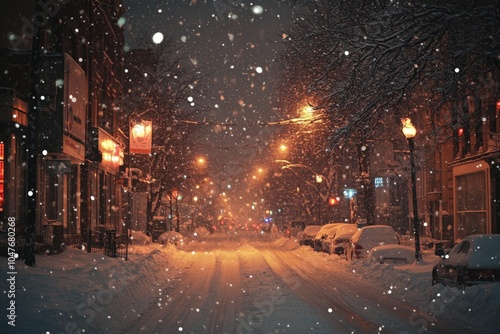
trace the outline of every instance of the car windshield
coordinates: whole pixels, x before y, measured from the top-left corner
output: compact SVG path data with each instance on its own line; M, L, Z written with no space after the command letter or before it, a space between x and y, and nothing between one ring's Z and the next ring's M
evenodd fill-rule
M470 253L469 268L495 268L500 269L500 235L488 236L484 235L471 238L472 242L466 239L460 243L463 244L458 248L458 253L462 252L465 254Z
M321 228L321 226L319 225L310 225L312 226L308 226L305 228L303 233L306 234L312 235L316 235Z

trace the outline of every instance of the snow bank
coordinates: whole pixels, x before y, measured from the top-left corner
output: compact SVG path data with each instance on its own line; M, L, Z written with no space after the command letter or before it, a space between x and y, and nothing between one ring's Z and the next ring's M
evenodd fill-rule
M151 236L146 235L144 232L140 231L131 230L131 243L134 244L138 244L143 245L152 243Z
M432 268L439 259L432 251L424 251L422 262L399 266L376 263L366 260L346 262L346 269L355 275L361 276L360 279L367 279L376 284L385 288L387 293L401 299L410 301L432 315L441 316L446 313L446 317L460 323L462 320L478 324L477 333L492 333L497 331L499 327L500 311L500 284L493 283L468 287L464 290L438 284L432 287L431 276ZM484 312L485 308L495 312Z
M196 236L203 237L207 237L210 235L210 231L207 228L203 227L198 227L194 230L193 234L196 238Z

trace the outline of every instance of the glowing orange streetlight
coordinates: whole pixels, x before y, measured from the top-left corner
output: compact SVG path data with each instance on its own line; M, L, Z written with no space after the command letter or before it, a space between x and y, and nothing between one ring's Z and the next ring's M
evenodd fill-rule
M401 120L403 125L402 131L405 136L407 139L411 139L415 138L416 134L417 131L415 127L412 123L410 118L405 118Z
M206 163L206 159L203 157L198 157L196 160L196 162L200 165L205 165Z
M310 105L304 105L300 110L300 117L304 119L308 119L313 118L314 114L314 110L312 106Z

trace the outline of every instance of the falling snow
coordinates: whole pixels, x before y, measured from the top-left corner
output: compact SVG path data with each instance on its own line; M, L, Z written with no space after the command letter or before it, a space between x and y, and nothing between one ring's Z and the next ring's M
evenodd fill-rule
M500 287L488 284L468 287L465 291L431 284L431 268L438 259L431 250L425 249L423 261L419 264L394 266L363 261L347 262L343 257L314 252L277 232L269 233L260 232L220 233L197 232L189 234L179 246L154 244L141 232L134 232L128 261L88 252L85 246L78 250L69 248L52 256L38 256L36 267L16 266L16 333L157 333L305 333L420 332L441 333L464 332L493 333L498 331L500 315ZM260 179L253 170L255 163L267 159L272 162L277 179L286 172L295 173L293 181L302 180L297 171L275 163L280 160L270 153L283 130L282 116L286 115L287 125L305 122L320 127L323 123L309 104L308 115L297 117L298 106L279 109L281 99L296 98L282 73L292 74L293 68L284 69L280 61L280 44L295 40L288 23L293 11L281 1L269 1L262 4L241 1L215 0L125 1L126 11L115 23L125 31L124 53L143 48L144 44L167 49L172 57L159 75L149 68L140 72L141 81L128 84L146 90L157 89L160 97L179 95L179 99L165 107L151 100L137 108L141 114L162 107L169 110L165 127L155 130L155 139L171 137L177 141L155 147L171 154L168 158L201 149L207 157L208 166L189 166L201 181L210 173L215 176L217 191L207 189L205 201L211 205L213 192L230 202L228 193L239 194L230 198L239 209L235 216L250 221L261 221L255 209L264 203L259 189L270 189L290 205L289 194L279 194L284 187L281 181L263 183L258 187L249 182ZM354 190L346 187L347 171L357 169L357 153L346 150L345 155L351 161L320 170L325 181L307 181L292 185L293 193L306 208L308 217L326 213L314 204L328 201L327 179L338 175L339 189ZM324 157L331 148L315 150L311 127L290 130L298 143L300 156ZM190 178L173 159L166 159L157 165L172 172L173 177L165 183ZM357 56L359 49L345 44L336 54L347 60ZM446 73L462 75L468 69L453 66ZM400 181L402 166L394 165L395 185ZM10 333L5 323L5 317L0 320L0 333ZM3 37L13 43L19 36L10 32ZM368 153L372 146L359 145L360 154ZM370 179L369 171L359 171L360 179ZM7 261L0 261L0 270L8 272ZM98 107L103 110L113 108L112 104L101 103ZM64 79L56 79L57 89L64 87ZM419 72L424 65L413 63L412 69ZM111 212L120 212L120 206L110 205ZM385 162L384 154L376 151L375 156ZM101 197L89 196L88 200L96 203ZM304 196L304 189L312 190L313 196ZM70 95L69 100L76 104L78 97ZM50 100L49 95L40 97L41 102ZM42 148L42 157L52 154ZM78 209L70 206L69 210L79 215ZM95 41L80 40L82 46ZM61 188L59 183L50 183L53 188ZM87 65L83 58L78 58L80 65ZM155 152L148 156L152 159L160 155ZM71 33L80 34L80 30L72 28ZM130 75L132 67L121 72ZM151 174L142 179L151 182ZM176 198L184 207L188 203ZM178 124L192 126L187 130ZM387 81L393 87L397 81Z

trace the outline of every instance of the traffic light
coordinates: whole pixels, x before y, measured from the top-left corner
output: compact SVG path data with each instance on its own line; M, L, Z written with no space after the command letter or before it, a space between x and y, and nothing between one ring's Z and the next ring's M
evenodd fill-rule
M328 203L330 206L334 206L340 204L340 198L338 197L329 197Z

